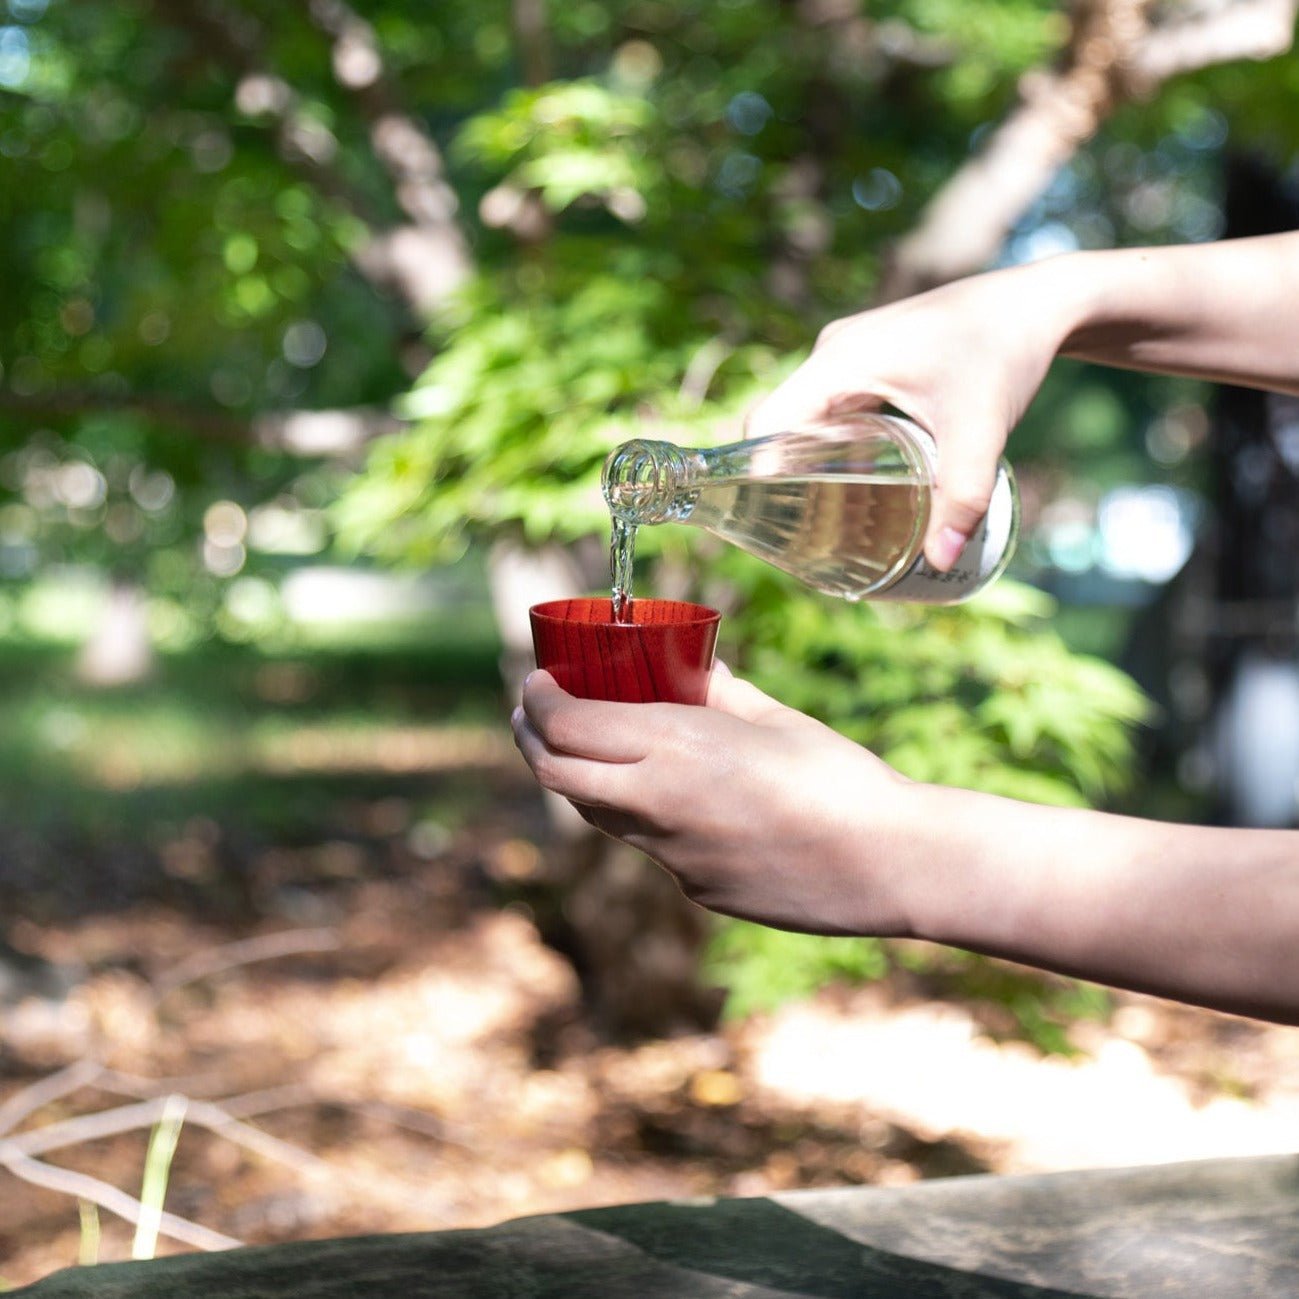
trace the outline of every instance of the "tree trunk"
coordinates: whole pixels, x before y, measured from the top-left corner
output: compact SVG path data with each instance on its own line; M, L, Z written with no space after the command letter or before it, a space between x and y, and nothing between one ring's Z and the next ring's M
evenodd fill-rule
M553 944L567 950L582 983L584 999L598 1028L612 1038L633 1040L709 1030L717 1023L724 996L721 990L702 987L699 977L700 963L713 923L708 913L685 897L672 877L640 852L594 832L572 846L573 881L566 892L563 910L564 932L550 937Z
M523 82L529 86L539 86L550 80L552 75L550 47L547 28L545 0L512 0L511 12L515 41Z

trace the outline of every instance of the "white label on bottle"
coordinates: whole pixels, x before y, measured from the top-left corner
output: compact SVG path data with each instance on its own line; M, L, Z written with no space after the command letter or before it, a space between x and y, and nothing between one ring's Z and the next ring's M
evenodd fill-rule
M929 565L922 552L907 571L885 589L872 593L873 600L943 604L959 602L978 591L998 568L1012 543L1016 508L1015 489L1005 466L1000 464L988 510L950 570L942 573ZM931 477L936 477L937 448L926 430L916 428L914 432L930 464Z

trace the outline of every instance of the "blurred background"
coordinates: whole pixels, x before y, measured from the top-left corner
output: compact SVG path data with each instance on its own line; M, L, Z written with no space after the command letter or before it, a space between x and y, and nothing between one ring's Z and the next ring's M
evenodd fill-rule
M353 1231L454 1227L580 1204L1293 1149L1299 1137L1299 1054L1289 1033L914 944L811 939L707 920L651 864L587 833L542 798L513 752L505 719L529 655L527 604L608 583L598 466L613 444L640 433L698 443L735 438L744 408L792 369L827 320L981 269L1083 248L1208 240L1299 226L1299 85L1294 0L880 0L478 0L266 3L262 0L1 0L0 57L0 1276L13 1285L77 1260ZM909 775L1050 802L1223 823L1293 826L1299 773L1299 402L1060 362L1009 446L1025 500L1025 531L1010 579L959 611L837 606L701 536L643 534L639 589L720 603L726 659L777 695L871 746ZM112 1189L175 1215L156 1239L112 1213Z

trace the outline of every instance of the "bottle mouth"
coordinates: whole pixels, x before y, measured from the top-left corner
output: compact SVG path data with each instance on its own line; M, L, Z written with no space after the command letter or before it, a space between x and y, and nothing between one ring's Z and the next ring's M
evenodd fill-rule
M667 444L637 439L618 446L606 459L602 474L602 492L611 514L627 524L655 523L663 520L671 503L677 475L670 456L665 454Z

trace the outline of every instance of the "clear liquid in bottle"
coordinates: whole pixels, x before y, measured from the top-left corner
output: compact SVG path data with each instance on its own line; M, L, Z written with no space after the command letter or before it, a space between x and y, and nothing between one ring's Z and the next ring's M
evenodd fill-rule
M1017 496L1008 466L1001 466L990 510L949 573L932 570L922 556L937 457L932 438L908 420L869 413L811 431L796 431L710 449L690 449L659 441L634 441L617 448L606 463L602 486L615 523L630 527L675 521L704 528L827 594L850 600L864 597L949 604L975 593L1002 572L1013 545L1018 521ZM621 576L614 573L615 603Z
M926 514L921 483L900 477L839 475L835 476L778 478L711 484L701 488L689 521L743 548L815 589L849 600L858 599L907 565L916 542L917 520Z

